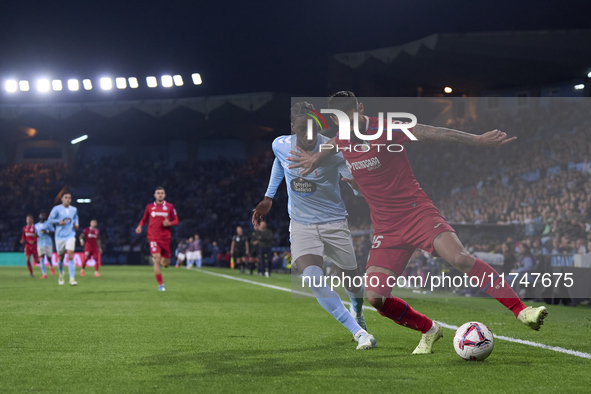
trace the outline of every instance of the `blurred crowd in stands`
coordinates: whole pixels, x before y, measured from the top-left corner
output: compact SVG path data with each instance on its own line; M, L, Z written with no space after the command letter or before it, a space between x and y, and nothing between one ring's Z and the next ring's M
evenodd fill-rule
M471 240L467 243L471 251L519 253L520 243L534 253L591 253L591 125L588 108L577 102L558 102L535 110L524 109L513 115L480 115L477 120L455 121L446 126L478 134L496 128L518 137L517 141L495 148L434 144L409 144L406 148L417 180L450 223L519 225L523 229L521 238L504 246L501 240ZM155 186L164 186L168 201L175 205L181 224L174 230L173 249L178 241L198 232L204 242L204 256L212 255L213 241L219 244L218 262L224 263L236 226L252 229L250 222L252 210L264 195L273 161L271 149L267 153L243 162L225 160L181 162L170 166L165 158L133 160L123 155L90 159L80 154L76 164L69 168L64 163L48 164L21 164L0 169L0 190L4 197L0 203L3 212L0 224L0 251L20 251L18 240L27 213L49 212L59 191L67 184L79 209L82 228L86 227L91 219L97 219L103 235L103 249L107 251L147 250L147 241L133 232L147 204L151 202ZM349 222L359 263L364 265L370 246L371 223L367 204L363 198L355 197L348 186L342 186L342 192L350 215ZM289 248L287 193L283 183L274 199L274 205L266 220L274 234L273 246ZM417 254L409 268L419 270L432 264ZM91 204L77 204L76 198L91 198Z

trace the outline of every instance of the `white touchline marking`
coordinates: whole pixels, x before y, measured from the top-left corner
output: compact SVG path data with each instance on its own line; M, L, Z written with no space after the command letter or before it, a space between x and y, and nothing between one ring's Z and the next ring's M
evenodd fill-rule
M587 353L559 347L546 345L530 341L499 335L494 335L495 339L499 339L511 342L554 351L586 359L591 359L591 354ZM296 294L309 297L313 297L311 294L294 290L287 288L249 280L228 275L211 272L198 269L190 269L192 270L211 275L242 282ZM439 321L435 321L443 327L448 329L457 330L459 326L450 325ZM364 304L363 309L366 310L377 311L376 309L370 306L365 306ZM352 304L347 301L343 301L344 304L349 305Z

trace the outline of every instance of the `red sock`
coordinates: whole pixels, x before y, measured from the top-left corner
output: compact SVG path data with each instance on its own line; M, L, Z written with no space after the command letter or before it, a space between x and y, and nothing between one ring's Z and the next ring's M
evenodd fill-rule
M157 281L159 285L162 285L163 283L162 274L157 274L156 275L155 274Z
M81 268L84 269L85 269L86 265L86 259L84 258L82 258L82 263Z
M30 274L33 274L31 262L28 259L27 262L27 267L29 271Z
M95 264L95 272L98 272L99 271L100 263L100 254L99 257L97 257Z
M382 308L378 311L381 315L389 318L400 325L425 333L431 328L433 324L432 320L410 307L407 302L399 298L392 297L386 299Z
M496 270L483 261L477 258L474 266L468 274L469 278L473 276L478 277L480 282L484 275L484 281L478 285L487 294L499 301L503 305L514 313L516 317L526 307L511 287L506 281L502 281ZM491 278L493 278L492 285L491 282Z

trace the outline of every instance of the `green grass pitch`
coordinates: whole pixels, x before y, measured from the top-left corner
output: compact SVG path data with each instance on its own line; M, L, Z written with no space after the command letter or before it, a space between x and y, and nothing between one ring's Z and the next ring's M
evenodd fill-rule
M90 268L86 277L77 276L79 286L58 286L56 276L43 280L28 278L26 268L0 268L0 393L25 392L119 393L248 392L337 392L341 393L424 392L589 392L591 385L591 360L545 349L497 340L492 355L481 363L463 361L454 352L452 342L454 331L446 328L443 340L436 344L432 355L414 356L410 354L418 342L421 334L397 325L373 311L365 311L368 329L377 339L379 348L368 351L357 351L349 333L320 307L314 299L292 298L290 293L193 271L171 268L163 271L167 292L159 292L151 267L116 267L104 266L101 278L95 278ZM434 319L457 326L474 319L488 325L495 334L591 353L591 307L577 307L549 306L549 316L540 332L530 331L495 301L489 299L443 298L413 299L404 291L399 294L416 309ZM245 279L290 288L289 275L275 275L269 279L245 275ZM236 270L206 269L210 271L240 277Z

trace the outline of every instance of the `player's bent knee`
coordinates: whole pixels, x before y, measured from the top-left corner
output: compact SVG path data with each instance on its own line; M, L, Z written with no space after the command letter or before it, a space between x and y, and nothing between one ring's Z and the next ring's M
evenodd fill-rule
M382 308L383 304L383 297L379 296L380 297L368 297L367 299L370 304L371 305L378 310Z

